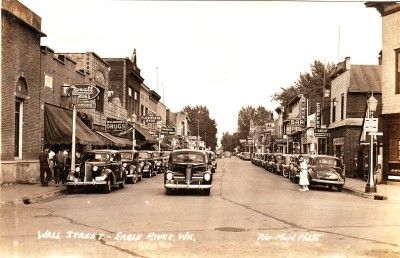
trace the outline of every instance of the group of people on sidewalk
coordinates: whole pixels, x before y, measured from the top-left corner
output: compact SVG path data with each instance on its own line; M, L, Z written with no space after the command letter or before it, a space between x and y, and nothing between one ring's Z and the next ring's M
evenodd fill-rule
M64 183L68 174L68 161L69 157L68 152L65 148L64 150L60 149L56 153L49 148L44 148L42 152L41 152L39 156L40 170L40 176L41 186L46 187L53 179L55 183L55 186L59 187L60 181Z

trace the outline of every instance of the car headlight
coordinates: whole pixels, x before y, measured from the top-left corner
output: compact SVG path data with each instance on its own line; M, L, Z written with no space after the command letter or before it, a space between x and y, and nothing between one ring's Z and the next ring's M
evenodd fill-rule
M76 172L80 172L80 167L76 167L75 170Z
M98 170L98 166L93 166L93 169L91 170L96 171Z
M170 172L169 171L166 175L166 179L168 180L172 180L173 176L174 175Z
M211 178L211 174L207 173L204 175L204 180L209 181Z
M127 164L128 163L123 163L123 167L126 168Z

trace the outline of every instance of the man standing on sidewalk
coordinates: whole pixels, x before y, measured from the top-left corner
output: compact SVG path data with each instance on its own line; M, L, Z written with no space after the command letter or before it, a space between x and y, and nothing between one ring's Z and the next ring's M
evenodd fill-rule
M46 148L40 153L39 157L40 169L40 176L41 186L48 186L48 183L50 179L51 173L50 168L48 162L48 148Z

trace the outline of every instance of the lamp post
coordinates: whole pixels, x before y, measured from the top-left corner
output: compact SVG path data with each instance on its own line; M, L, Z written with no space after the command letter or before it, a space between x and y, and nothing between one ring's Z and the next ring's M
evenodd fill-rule
M135 139L135 123L137 118L136 114L133 114L132 117L132 151L135 151L136 140ZM131 122L131 119L129 118L126 120L129 122Z
M373 158L373 148L374 150L373 141L373 133L372 135L370 131L370 145L369 166L369 172L368 181L365 187L365 192L368 193L377 192L377 189L374 180ZM367 108L368 114L370 118L373 118L373 114L376 110L378 101L373 96L373 92L371 96L367 101Z

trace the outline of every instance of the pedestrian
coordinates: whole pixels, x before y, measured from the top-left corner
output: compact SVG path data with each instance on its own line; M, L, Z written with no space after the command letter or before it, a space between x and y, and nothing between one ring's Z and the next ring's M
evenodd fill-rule
M308 174L308 166L302 155L299 155L298 159L300 164L299 165L300 169L299 180L299 184L301 188L300 187L299 191L307 191L309 190L308 185L309 185Z
M54 179L56 187L60 186L59 185L60 179L62 178L65 168L65 163L66 161L64 157L63 151L60 149L57 153L54 158L55 163L54 166Z
M48 161L48 149L46 148L40 153L39 158L40 172L40 176L41 186L46 187L44 186L48 186L48 183L50 179L50 175L51 173Z
M66 182L69 171L70 163L68 150L66 149L64 149L63 154L63 159L65 160L65 164L64 169L62 172L62 174L61 178L63 185Z
M51 173L50 173L48 182L50 182L52 179L53 181L54 175L55 157L55 152L50 149L49 148L48 157L48 162L50 170Z

